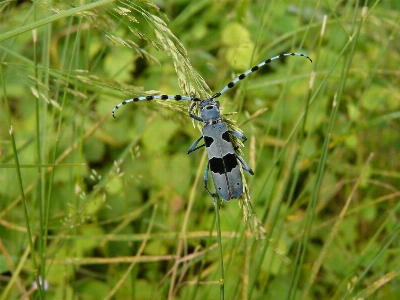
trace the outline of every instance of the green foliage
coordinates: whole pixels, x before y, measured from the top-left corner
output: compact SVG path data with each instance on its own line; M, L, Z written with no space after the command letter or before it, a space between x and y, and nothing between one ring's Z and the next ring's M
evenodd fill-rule
M0 44L0 211L0 299L215 299L222 295L227 299L396 299L400 297L399 262L400 151L399 26L399 1L229 1L156 1L100 0L89 2L45 2L1 1L0 6L1 21ZM200 124L187 117L188 102L158 101L132 103L119 109L112 120L111 109L120 102L131 97L158 93L196 95L203 98L217 92L236 76L261 61L280 53L292 51L305 53L313 59L313 65L297 56L278 60L250 76L220 98L225 120L234 129L240 128L249 139L242 149L245 159L255 171L254 177L245 175L248 191L242 199L223 203L217 215L202 182L206 158L203 148L188 156L185 152L199 135ZM219 259L225 263L222 277ZM218 281L224 277L224 291ZM50 285L45 292L43 279Z

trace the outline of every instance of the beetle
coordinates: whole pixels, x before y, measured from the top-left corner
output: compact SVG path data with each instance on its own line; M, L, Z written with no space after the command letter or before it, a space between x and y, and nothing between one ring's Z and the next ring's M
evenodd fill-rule
M268 59L251 68L234 79L223 88L220 92L216 93L210 98L202 100L198 98L193 94L191 96L177 95L158 95L137 97L126 100L116 105L112 111L112 115L115 119L115 111L125 104L132 102L156 100L164 100L191 101L188 113L191 118L195 120L203 123L202 131L202 135L192 144L187 152L188 154L196 150L205 146L208 156L208 160L203 178L204 182L204 187L212 197L215 204L215 195L208 187L208 172L211 171L212 178L216 189L216 193L225 201L238 198L243 194L243 184L241 174L240 166L251 175L255 175L253 171L243 159L235 152L239 147L234 147L231 141L231 135L239 139L244 143L247 139L244 135L236 131L229 130L227 124L221 119L220 105L219 101L214 101L229 89L233 88L236 83L246 78L246 76L258 70L262 67L270 63L274 60L289 56L298 56L306 58L311 62L311 58L304 54L291 52L278 55ZM199 103L200 112L200 116L195 115L193 111L197 103ZM199 142L204 138L204 144L198 146Z

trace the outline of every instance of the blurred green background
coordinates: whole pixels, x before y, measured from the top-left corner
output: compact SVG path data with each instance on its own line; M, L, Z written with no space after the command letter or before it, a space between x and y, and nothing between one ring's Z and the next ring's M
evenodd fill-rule
M222 109L233 126L239 126L249 139L242 150L244 158L255 171L254 177L245 173L254 214L246 221L246 198L223 204L220 211L226 299L398 299L400 295L399 221L400 113L400 1L205 1L119 1L103 0L65 2L0 1L1 100L0 105L0 299L216 299L220 296L215 214L211 198L203 187L203 172L207 161L204 148L187 156L186 151L200 135L199 125L187 116L188 103L145 101L121 107L111 118L112 107L124 100L138 96L158 93L190 95L191 91L204 98L218 91L239 74L266 59L285 52L300 52L311 56L313 64L298 56L277 60L253 74L220 97ZM31 284L38 280L36 274L47 281L48 288L35 289ZM214 190L210 177L209 188Z

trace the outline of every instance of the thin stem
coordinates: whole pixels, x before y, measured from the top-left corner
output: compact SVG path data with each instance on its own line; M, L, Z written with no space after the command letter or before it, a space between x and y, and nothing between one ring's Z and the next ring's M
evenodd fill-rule
M221 204L221 200L217 195L217 199L213 199L216 217L216 229L217 233L218 249L219 257L220 277L219 281L220 285L220 299L223 300L224 298L224 274L223 257L222 242L221 238L220 217L219 211Z
M23 210L26 224L28 242L32 256L31 254L32 266L33 271L37 283L40 284L38 274L38 269L36 260L35 249L33 239L32 230L30 226L30 221L27 203L25 196L25 192L22 179L21 167L20 166L17 147L14 133L11 118L11 112L8 100L5 82L4 80L2 64L0 64L0 82L2 82L3 97L4 99L7 115L9 132L13 151L14 161L16 168L18 183L19 188L23 206ZM40 300L44 298L42 289L39 289L38 296Z

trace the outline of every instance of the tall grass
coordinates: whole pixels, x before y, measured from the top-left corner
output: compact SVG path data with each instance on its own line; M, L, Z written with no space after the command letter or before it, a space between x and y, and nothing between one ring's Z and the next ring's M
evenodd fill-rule
M400 15L397 1L283 1L172 1L156 2L102 0L84 3L4 1L0 3L1 22L0 43L1 66L0 139L0 299L272 299L395 299L399 298L399 198L400 108L398 39ZM234 129L243 131L249 140L241 149L243 156L255 172L254 176L243 175L248 185L242 199L223 202L217 210L202 184L207 155L202 149L187 156L186 151L199 135L201 125L187 117L188 102L155 101L130 104L117 111L117 119L111 119L111 109L118 103L131 97L158 93L195 95L204 98L218 91L241 72L274 55L291 51L307 53L313 60L313 65L296 56L276 61L251 75L220 98L225 120Z

